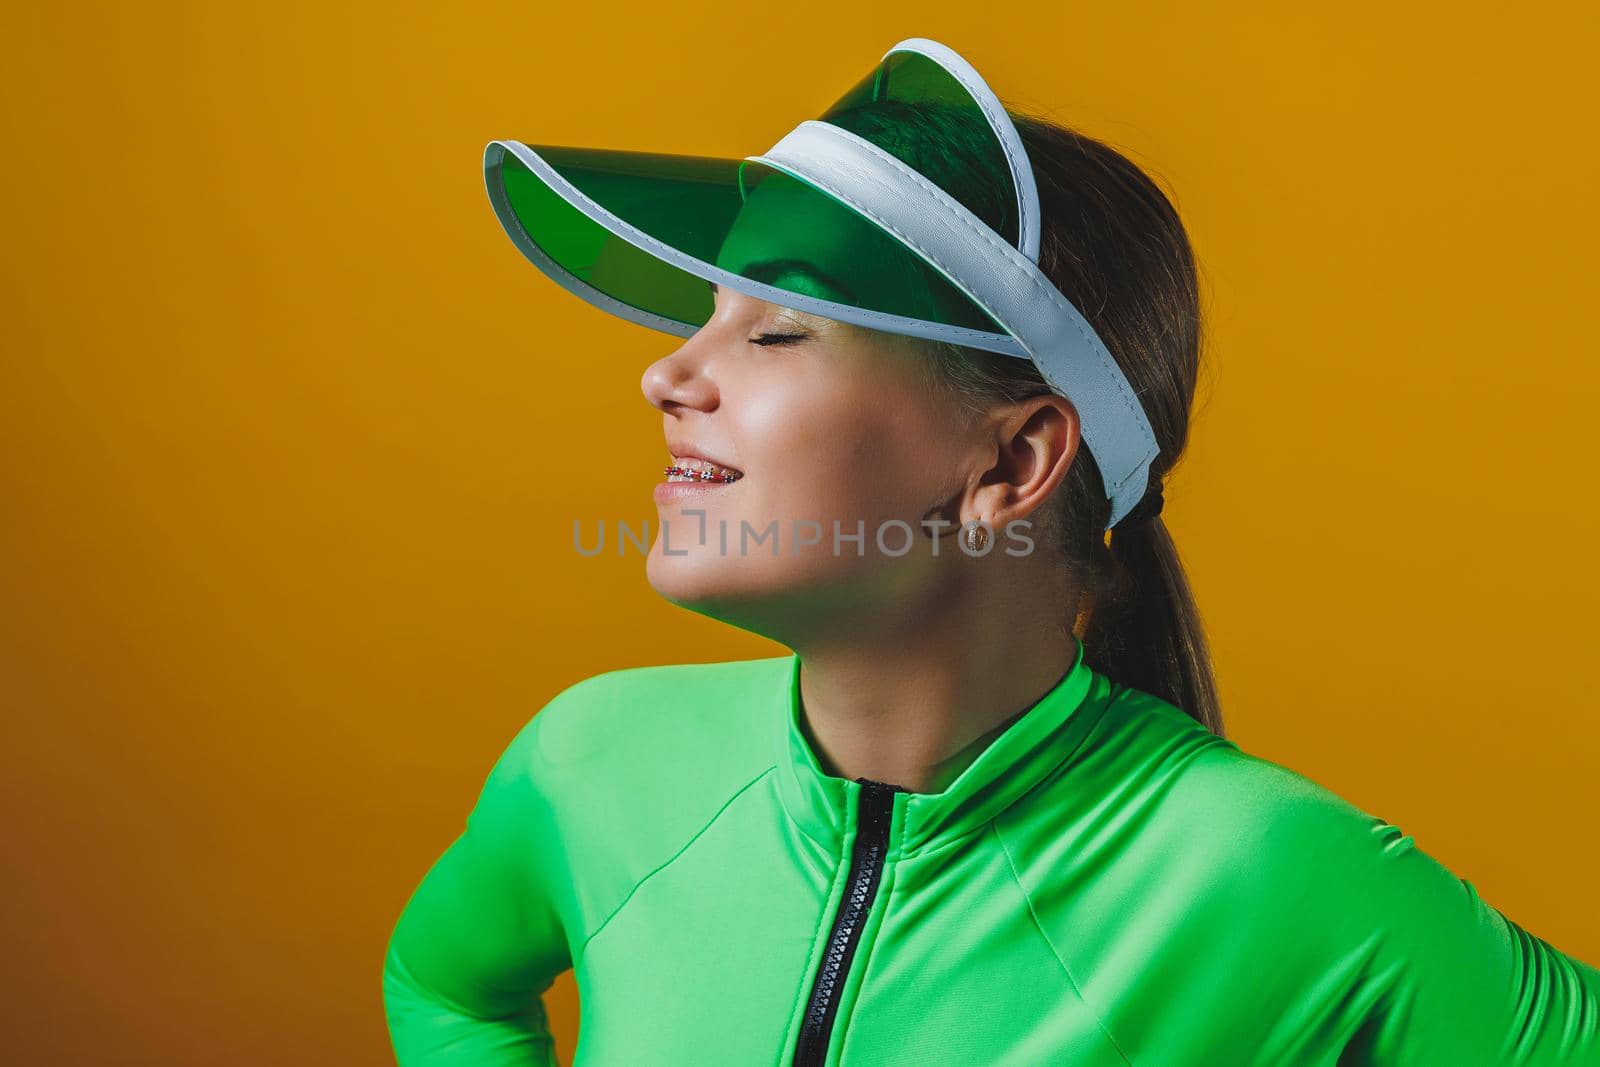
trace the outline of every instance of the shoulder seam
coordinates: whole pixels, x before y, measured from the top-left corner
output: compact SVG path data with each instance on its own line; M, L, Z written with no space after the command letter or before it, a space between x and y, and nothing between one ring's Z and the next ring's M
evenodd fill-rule
M1024 900L1033 925L1062 969L1079 1000L1095 1019L1097 1025L1124 1063L1132 1067L1132 1061L1108 1028L1101 1013L1090 1003L1068 965L1043 927L1030 895L1023 884L1011 854L1000 831L997 820L992 819L989 824L1015 883Z
M700 829L693 834L665 860L644 874L592 932L585 936L573 956L574 967L582 959L590 942L601 933L624 908L631 899L646 882L676 861L699 837L705 833L740 796L776 769L777 764L772 764L762 770L743 785L731 793Z

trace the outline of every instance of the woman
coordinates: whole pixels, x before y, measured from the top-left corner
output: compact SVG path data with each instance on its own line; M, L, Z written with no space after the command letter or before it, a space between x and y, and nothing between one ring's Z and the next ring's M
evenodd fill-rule
M663 528L647 559L650 584L673 602L784 643L794 655L761 660L616 669L570 686L531 719L494 767L465 829L420 884L394 932L383 980L391 1033L401 1065L556 1063L539 995L562 970L575 968L584 1019L574 1064L1172 1065L1600 1063L1600 973L1527 934L1392 827L1306 779L1225 741L1199 618L1160 514L1162 480L1184 450L1200 352L1195 268L1181 222L1153 182L1110 148L1049 123L1007 113L972 68L941 44L904 40L824 115L748 162L494 142L486 155L491 200L512 239L551 277L602 308L687 339L644 371L642 390L661 414L672 464L656 493Z

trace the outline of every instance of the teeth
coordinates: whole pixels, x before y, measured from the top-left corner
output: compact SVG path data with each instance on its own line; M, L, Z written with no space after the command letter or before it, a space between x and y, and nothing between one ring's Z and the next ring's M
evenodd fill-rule
M732 469L719 466L697 458L683 458L673 457L673 465L665 469L669 482L686 481L732 482L742 477L742 473Z
M692 481L719 482L736 482L742 475L730 471L724 472L722 468L713 469L670 466L664 469L669 482Z

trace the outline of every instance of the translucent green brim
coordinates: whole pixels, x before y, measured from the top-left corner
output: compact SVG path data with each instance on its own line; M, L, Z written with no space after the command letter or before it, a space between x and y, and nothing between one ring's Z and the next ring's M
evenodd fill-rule
M496 141L485 152L489 194L504 227L525 254L551 277L592 303L641 323L686 336L709 320L714 308L713 282L774 302L880 329L949 339L1022 356L1016 342L988 313L914 250L831 195L770 165L750 160ZM1018 203L1004 148L968 90L939 64L916 52L893 52L820 117L895 155L950 193L1013 245L1018 235ZM930 159L928 143L956 146ZM930 126L943 133L938 139L925 136Z

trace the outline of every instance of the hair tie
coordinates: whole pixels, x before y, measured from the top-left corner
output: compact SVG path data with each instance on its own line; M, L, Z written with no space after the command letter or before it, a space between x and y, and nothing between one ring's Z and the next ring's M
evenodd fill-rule
M1118 523L1119 527L1152 521L1161 513L1164 501L1161 482L1157 479L1139 501Z

